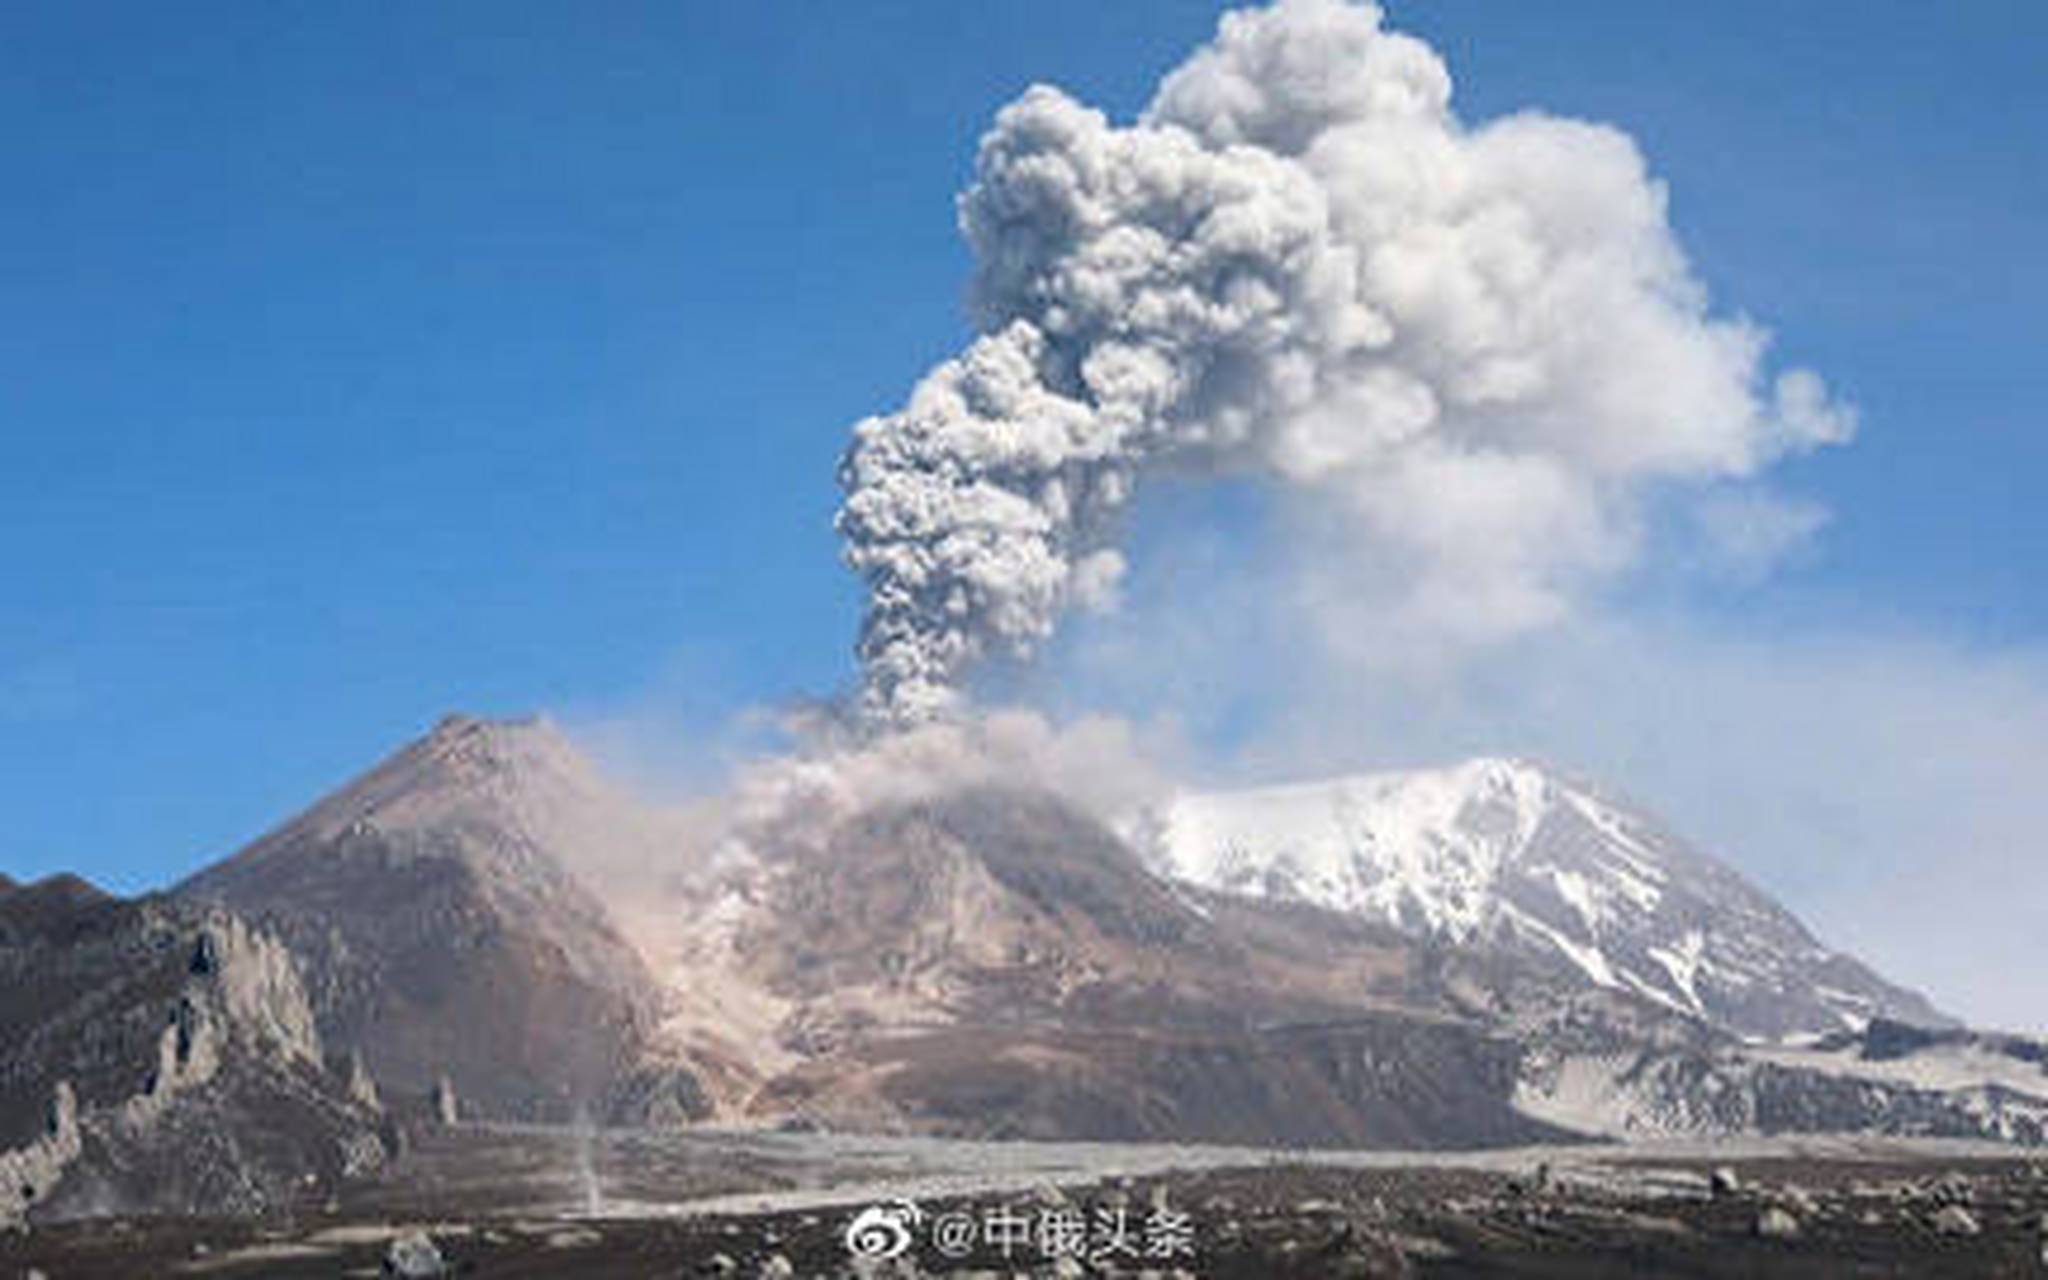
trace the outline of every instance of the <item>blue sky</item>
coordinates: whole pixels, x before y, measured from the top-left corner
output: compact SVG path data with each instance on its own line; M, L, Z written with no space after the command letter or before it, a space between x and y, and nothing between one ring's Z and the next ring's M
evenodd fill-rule
M659 698L708 721L735 706L843 686L859 601L831 536L832 466L853 419L894 406L924 368L959 344L965 259L951 205L992 111L1037 79L1126 117L1213 26L1218 5L1147 3L214 5L14 4L0 21L0 496L0 870L20 878L66 867L126 890L158 885L232 849L447 711L595 710ZM1997 652L2039 645L2048 626L2042 579L2048 312L2048 10L2022 3L1705 6L1416 0L1391 13L1446 54L1468 120L1531 105L1627 128L1672 187L1674 223L1709 286L1777 331L1779 355L1820 369L1862 409L1862 439L1787 468L1785 483L1835 512L1820 547L1783 580L1688 606L1759 630L1854 611Z

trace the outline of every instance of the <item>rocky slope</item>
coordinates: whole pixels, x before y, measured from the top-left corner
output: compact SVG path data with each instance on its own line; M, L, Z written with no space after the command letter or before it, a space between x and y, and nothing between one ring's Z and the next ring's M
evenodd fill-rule
M44 1218L103 1212L251 1212L314 1193L376 1168L388 1154L382 1111L328 1066L294 962L282 944L228 912L156 899L117 901L67 877L12 890L0 897L0 1185L9 1189L0 1216L31 1214Z
M1831 1059L1798 1060L1786 1033L1860 1025L1874 1013L1937 1021L1926 1004L1826 949L1768 897L1626 807L1529 766L1484 761L1456 770L1241 797L1183 798L1139 843L1040 791L982 786L763 828L710 854L605 781L547 723L454 720L185 889L233 903L281 927L313 975L312 1005L331 1044L360 1048L380 1083L407 1092L447 1075L472 1114L561 1117L580 1103L626 1122L704 1119L950 1134L1426 1146L1492 1143L1558 1135L1835 1129L2028 1136L2029 1099L1846 1077ZM620 865L621 858L674 870L638 879L632 900L595 898L569 869ZM1754 1039L1795 1056L1766 1061Z
M1933 1026L1951 1022L1919 995L1886 982L1854 959L1821 945L1799 920L1727 866L1693 849L1643 812L1586 784L1527 762L1480 758L1449 769L1371 775L1243 792L1181 795L1131 824L1134 837L1161 875L1220 891L1312 903L1390 924L1414 936L1563 962L1586 984L1636 995L1742 1035L1769 1040L1859 1027L1874 1016Z
M1707 1029L1644 1020L1639 1010L1620 1016L1598 998L1579 998L1519 1027L1517 1036L1524 1049L1516 1102L1522 1112L1583 1134L1620 1139L1821 1133L1983 1139L2037 1146L2048 1140L2048 1078L2030 1058L1960 1052L1933 1043L1895 1052L1883 1046L1900 1033L1916 1037L1929 1033L1878 1019L1859 1032L1843 1032L1817 1043L1762 1046ZM2037 1056L2045 1046L2021 1041Z
M601 904L565 867L583 854L639 838L629 804L545 721L493 723L451 716L430 733L245 849L178 887L181 899L227 904L279 933L299 957L321 1033L335 1046L360 1051L377 1082L422 1095L445 1077L463 1106L476 1116L558 1119L603 1108L618 1079L632 1071L655 995L649 974Z
M955 1136L1423 1148L1639 1136L1838 1132L2043 1140L2048 1098L2041 1045L1944 1029L1925 1003L1824 948L1782 907L1631 809L1530 766L1483 761L1455 770L1228 797L1184 797L1130 834L1039 790L987 785L813 811L711 845L612 787L547 723L454 719L170 896L121 903L69 879L0 889L0 1171L41 1215L140 1205L242 1209L275 1205L377 1166L400 1138L379 1096L468 1119L600 1117L631 1124L719 1123ZM578 869L647 867L630 894L600 898Z
M752 874L728 885L727 985L750 984L783 1011L776 1039L781 1052L743 1107L756 1117L969 1136L1457 1146L1565 1136L1512 1110L1517 1050L1482 1026L1403 1003L1408 957L1398 937L1330 913L1193 895L1155 878L1105 826L1038 792L980 788L871 810L840 826L822 846L771 850Z

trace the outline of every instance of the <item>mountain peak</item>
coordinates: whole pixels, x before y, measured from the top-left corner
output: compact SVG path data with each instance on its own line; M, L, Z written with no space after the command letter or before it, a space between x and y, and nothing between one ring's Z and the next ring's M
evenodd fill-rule
M560 730L550 718L540 713L508 717L484 717L453 710L443 715L422 741L442 747L450 747L462 744L504 745L528 739L561 739Z
M609 799L607 788L588 761L552 721L543 715L501 720L450 713L417 738L236 854L225 867L262 862L286 849L334 841L352 831L360 833L434 829L452 821L482 821L519 828L549 828L556 813L586 808L594 799Z
M1244 791L1179 795L1137 824L1156 870L1202 887L1254 896L1300 900L1381 921L1415 935L1466 944L1498 945L1558 962L1593 986L1625 991L1751 1036L1825 1032L1884 1013L1919 1022L1944 1021L1922 998L1887 984L1859 964L1822 946L1795 917L1732 869L1689 846L1647 813L1548 766L1520 758L1480 757L1442 768L1368 774Z
M500 773L529 771L589 773L589 765L552 719L540 714L511 718L481 718L457 712L443 716L426 736L400 752L396 758L415 756L421 760L488 773Z
M0 893L11 892L18 893L24 903L31 900L80 906L85 906L114 900L114 896L76 873L58 872L24 884L0 875Z
M465 1097L504 1115L553 1114L594 1095L616 1062L628 1054L652 988L645 966L580 876L603 860L652 857L660 834L641 823L639 808L605 781L562 732L544 717L497 721L453 714L297 816L178 888L184 896L218 900L274 925L308 961L324 1035L363 1052L380 1081L422 1092L446 1074ZM462 1040L446 1031L465 1002L480 1006Z
M1520 857L1566 789L1550 772L1526 760L1503 757L1477 757L1443 768L1379 772L1220 793L1181 793L1158 815L1157 851L1168 873L1212 887L1271 896L1292 896L1385 920L1416 932L1467 941L1484 928L1495 885Z

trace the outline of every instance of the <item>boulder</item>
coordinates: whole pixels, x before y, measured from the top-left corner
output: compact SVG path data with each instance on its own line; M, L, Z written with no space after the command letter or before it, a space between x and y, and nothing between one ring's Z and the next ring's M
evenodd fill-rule
M432 1237L423 1230L414 1229L400 1233L389 1242L383 1260L383 1274L407 1280L425 1280L447 1274L447 1264Z
M1770 1239L1793 1239L1798 1237L1802 1230L1800 1221L1791 1213L1776 1205L1764 1208L1757 1217L1754 1230L1759 1237Z

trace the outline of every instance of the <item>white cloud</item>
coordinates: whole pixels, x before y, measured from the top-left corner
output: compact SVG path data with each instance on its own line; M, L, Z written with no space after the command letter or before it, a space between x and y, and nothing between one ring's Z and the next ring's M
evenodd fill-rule
M1716 576L1740 583L1757 583L1789 559L1808 549L1831 518L1831 512L1816 502L1776 494L1754 487L1740 487L1705 492L1691 509L1701 568Z

